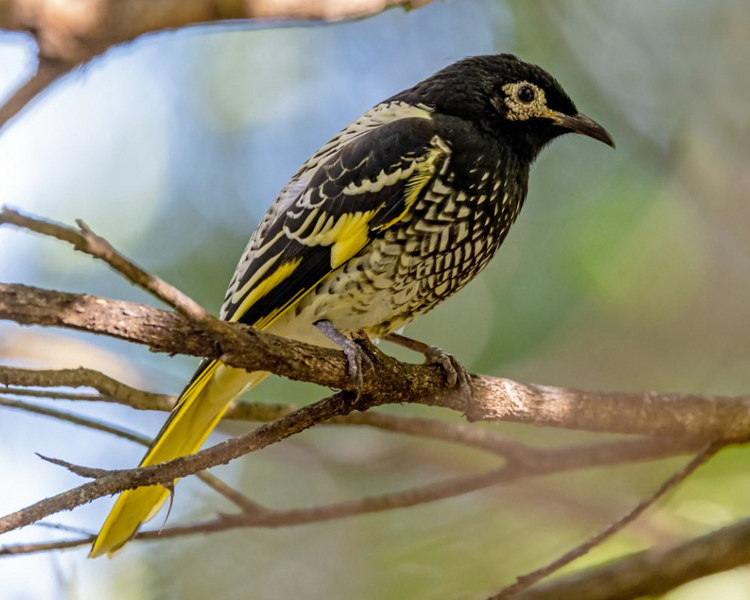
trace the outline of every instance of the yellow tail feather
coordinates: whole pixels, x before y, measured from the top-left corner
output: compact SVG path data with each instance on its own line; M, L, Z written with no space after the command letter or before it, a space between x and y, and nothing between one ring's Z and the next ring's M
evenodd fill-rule
M206 366L182 394L165 425L144 457L140 466L146 466L168 461L197 451L220 420L232 400L245 390L257 384L266 376L266 372L247 372L222 365L216 360ZM122 492L108 516L91 549L89 557L93 558L106 554L111 555L125 544L138 530L141 524L154 516L169 496L169 491L161 486L150 486Z

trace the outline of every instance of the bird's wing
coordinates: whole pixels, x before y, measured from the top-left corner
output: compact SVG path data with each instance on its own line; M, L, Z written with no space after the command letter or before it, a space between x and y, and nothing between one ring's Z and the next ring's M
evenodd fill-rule
M263 222L261 235L254 235L252 254L239 264L222 309L223 318L264 328L298 301L325 277L361 251L371 240L404 217L430 181L447 161L450 150L437 134L430 118L403 118L376 127L328 152L326 158L309 171L298 172L290 186L297 195L292 202L287 196L284 207L276 203L276 207Z

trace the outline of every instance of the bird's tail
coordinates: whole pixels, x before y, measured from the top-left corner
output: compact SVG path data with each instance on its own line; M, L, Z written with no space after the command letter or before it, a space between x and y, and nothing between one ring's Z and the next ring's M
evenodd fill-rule
M266 372L249 372L225 366L217 361L205 361L198 370L192 381L183 392L162 429L156 437L140 464L146 466L168 461L197 451L220 420L232 400L245 390L258 383L266 376ZM88 557L95 558L106 553L111 555L125 544L138 530L141 524L154 516L169 496L169 491L160 484L126 491L120 495L108 516L91 549Z

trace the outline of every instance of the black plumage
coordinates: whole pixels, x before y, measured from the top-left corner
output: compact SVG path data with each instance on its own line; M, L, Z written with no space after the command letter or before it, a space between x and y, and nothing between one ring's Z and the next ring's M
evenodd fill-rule
M274 202L244 251L228 289L221 315L226 320L239 321L297 340L344 347L353 377L362 377L363 353L346 335L361 330L375 337L387 337L464 286L487 264L506 236L525 199L530 168L538 153L557 136L574 131L614 145L605 129L581 114L556 80L540 68L508 55L466 58L374 107L328 142L300 168ZM204 361L141 463L154 464L196 451L234 398L266 376L226 367L218 361ZM123 492L93 545L91 557L111 552L122 546L168 497L166 489L156 486ZM440 351L430 349L429 358L443 365L450 384L459 383L466 392L468 380L456 360Z

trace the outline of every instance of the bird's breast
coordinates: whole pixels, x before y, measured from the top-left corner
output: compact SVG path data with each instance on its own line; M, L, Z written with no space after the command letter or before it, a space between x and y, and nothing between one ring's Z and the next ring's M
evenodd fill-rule
M505 237L521 206L524 190L507 185L497 173L477 169L469 185L456 186L458 178L448 172L435 179L419 198L408 215L369 244L365 250L321 283L313 296L299 308L315 318L327 318L344 331L364 329L377 336L396 330L462 288L488 263Z

